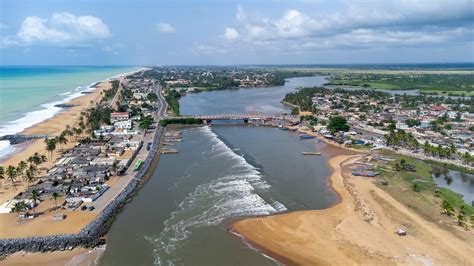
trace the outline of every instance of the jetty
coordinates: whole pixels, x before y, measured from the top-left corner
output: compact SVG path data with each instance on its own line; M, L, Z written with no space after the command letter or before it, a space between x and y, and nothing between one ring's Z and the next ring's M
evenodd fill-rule
M163 149L159 152L162 154L177 154L180 152L176 149Z
M17 144L34 139L43 139L48 137L48 135L43 135L45 134L39 135L21 135L16 134L12 135L8 135L0 136L0 141L9 141L10 144L13 145Z
M79 104L57 104L55 105L54 106L54 107L65 108L69 108L79 106Z

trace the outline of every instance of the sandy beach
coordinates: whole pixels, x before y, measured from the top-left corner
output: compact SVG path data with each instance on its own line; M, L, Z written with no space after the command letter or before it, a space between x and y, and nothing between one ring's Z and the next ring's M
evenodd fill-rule
M462 237L443 230L435 224L424 219L394 199L385 192L374 185L370 179L351 176L342 166L360 156L341 155L330 159L329 164L333 170L330 179L331 186L340 196L340 202L327 209L295 212L265 217L243 219L233 224L231 230L240 235L255 248L287 264L315 265L394 264L428 265L432 264L451 265L474 265L474 247L466 243L474 243L474 234L470 232L463 232ZM401 237L394 233L399 228L406 230L408 236Z
M19 265L50 266L83 266L96 265L98 260L105 249L103 247L99 247L94 249L77 248L69 251L61 251L51 252L46 254L42 253L31 253L19 252L7 257L4 261L0 261L0 265Z
M66 104L78 105L67 109L51 118L26 129L19 134L31 135L36 134L46 134L52 137L58 135L69 125L72 127L77 126L81 112L94 106L102 97L101 93L111 87L111 84L108 80L97 84L91 92L82 96L71 100ZM36 152L42 155L47 155L44 142L42 139L36 139L21 144L21 149L3 160L0 164L5 167L9 165L17 165L20 161L25 160ZM10 183L5 180L3 182L3 190L0 194L0 202L2 203L13 197L14 193ZM19 178L16 182L17 189L17 193L23 190L27 183L20 179ZM45 163L40 167L43 169L48 169L54 162L57 155L57 150L53 154L53 160ZM62 147L63 149L73 147L76 143L73 138L70 137L68 143Z

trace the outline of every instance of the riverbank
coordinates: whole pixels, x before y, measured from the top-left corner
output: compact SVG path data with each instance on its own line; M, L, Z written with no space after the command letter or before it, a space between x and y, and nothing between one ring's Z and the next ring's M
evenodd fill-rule
M311 211L301 211L266 217L244 219L233 224L231 230L244 237L251 245L265 253L278 259L296 264L419 264L427 263L442 264L470 264L474 262L470 254L474 253L474 248L465 244L474 241L474 235L470 232L465 233L466 239L461 239L441 229L437 225L425 220L373 184L371 179L351 176L348 170L344 166L351 161L358 160L359 156L344 156L333 157L328 161L333 171L330 177L331 187L340 195L340 202L331 208ZM401 237L393 233L401 227L408 232L407 236Z

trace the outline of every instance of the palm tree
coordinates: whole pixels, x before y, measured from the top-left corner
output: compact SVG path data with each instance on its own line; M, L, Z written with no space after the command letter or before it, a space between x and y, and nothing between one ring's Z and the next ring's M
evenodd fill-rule
M24 178L27 183L27 187L29 190L30 183L34 180L36 173L37 169L35 165L32 164L31 163L26 171L26 173L24 177Z
M40 164L47 162L47 157L45 155L41 155L40 158L41 163Z
M55 208L57 208L57 199L62 196L57 192L53 192L51 196L51 197L55 202Z
M56 148L56 139L51 139L45 138L46 149L49 154L50 160L52 160L52 154L53 152Z
M31 200L33 200L33 216L35 216L35 212L36 204L40 199L39 192L35 189L34 188L31 192L30 197Z
M64 145L68 143L68 139L66 138L64 134L60 134L59 136L55 138L56 142L59 143L61 149L62 144L64 144Z
M13 211L15 211L18 215L21 212L27 211L28 209L28 208L27 204L23 201L19 201L14 204Z
M14 191L16 191L15 180L17 176L17 172L15 167L10 165L9 165L7 169L7 175L9 180L11 181L12 185Z
M118 167L118 163L117 160L115 160L111 167L113 168L111 170L114 172L115 176L115 184L117 180Z
M5 178L5 170L3 166L0 166L0 179L4 180L3 179ZM2 188L2 186L3 182L1 181L0 182L0 188Z
M27 168L27 163L25 161L21 161L18 163L17 170L20 174Z

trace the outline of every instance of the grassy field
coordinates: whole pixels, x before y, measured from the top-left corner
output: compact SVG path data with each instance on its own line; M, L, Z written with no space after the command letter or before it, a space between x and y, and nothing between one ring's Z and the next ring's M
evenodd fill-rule
M400 89L400 87L396 85L385 83L370 82L367 84L369 84L371 88L382 89Z
M327 85L340 86L348 86L368 88L390 90L418 90L423 93L431 94L452 95L463 95L467 96L474 95L474 75L456 74L451 73L447 74L432 73L430 74L417 74L409 73L397 74L393 73L389 74L385 73L368 73L348 72L346 73L331 73Z
M396 159L396 162L386 163L377 163L377 170L381 175L375 179L376 184L402 203L415 211L429 220L446 221L446 224L457 224L457 216L461 211L461 207L465 211L466 226L474 227L474 207L465 203L460 195L448 189L442 188L437 188L431 176L432 167L426 162L409 157L400 155L396 155L388 151L383 151L384 156L389 156ZM404 170L396 171L395 164L400 164L402 159L408 164L414 167L414 172ZM445 200L453 209L451 217L441 213L442 206Z

